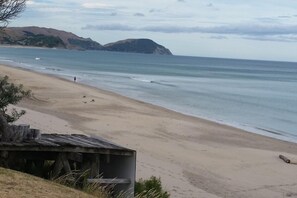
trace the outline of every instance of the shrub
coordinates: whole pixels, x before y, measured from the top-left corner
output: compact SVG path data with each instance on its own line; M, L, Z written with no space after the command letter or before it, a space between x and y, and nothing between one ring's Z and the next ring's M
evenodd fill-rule
M8 76L4 76L6 77L0 77L0 113L5 117L7 122L13 122L23 115L24 113L25 115L25 111L23 110L19 112L15 109L12 109L11 115L7 114L7 106L11 104L16 104L25 97L29 96L30 95L30 91L26 90L24 90L23 85L16 85L13 83L8 82Z
M143 198L169 198L170 194L162 189L161 179L154 176L147 180L140 179L135 185L135 193L136 197Z

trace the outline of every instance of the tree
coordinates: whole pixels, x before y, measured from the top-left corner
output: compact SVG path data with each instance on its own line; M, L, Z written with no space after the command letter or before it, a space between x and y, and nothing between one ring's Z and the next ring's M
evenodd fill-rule
M7 110L8 105L13 104L13 105L18 103L21 99L30 95L30 91L28 90L24 90L23 85L16 85L13 83L8 82L8 76L4 76L6 77L0 77L0 130L1 140L3 141L7 140L4 138L10 136L7 134L11 133L10 128L8 124L9 122L13 122L20 118L21 116L25 114L25 110L19 111L15 110L17 109L12 109L11 113L9 115L8 112L8 108Z
M9 22L9 20L16 18L20 12L21 13L25 8L26 2L26 0L0 0L0 28L3 28L7 26Z

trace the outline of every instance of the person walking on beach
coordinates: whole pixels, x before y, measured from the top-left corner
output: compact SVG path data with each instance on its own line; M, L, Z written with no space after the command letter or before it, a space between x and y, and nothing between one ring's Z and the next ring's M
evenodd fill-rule
M76 82L76 75L74 78L74 82Z

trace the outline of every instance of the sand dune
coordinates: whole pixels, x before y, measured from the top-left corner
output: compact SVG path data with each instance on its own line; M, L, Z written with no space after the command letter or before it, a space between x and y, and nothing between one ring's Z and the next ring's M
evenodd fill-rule
M297 165L286 164L277 157L282 153L297 162L297 144L277 140L243 131L238 129L201 119L185 115L118 95L110 92L101 90L53 77L4 66L0 66L0 72L9 76L14 82L21 83L34 92L34 98L23 101L19 106L28 109L28 114L18 122L25 122L40 128L46 132L95 134L137 151L137 178L146 178L152 175L160 177L166 189L171 193L172 197L197 197L201 198L222 197L245 197L249 198L258 197L297 197Z

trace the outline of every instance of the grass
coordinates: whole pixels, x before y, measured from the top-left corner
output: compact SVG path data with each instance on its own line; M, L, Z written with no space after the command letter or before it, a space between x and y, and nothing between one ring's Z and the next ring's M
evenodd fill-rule
M20 172L8 169L0 168L0 198L16 198L20 197L25 198L37 198L41 197L46 198L92 198L96 197L101 198L108 198L112 197L112 187L108 187L100 185L95 183L89 184L86 181L87 176L87 172L76 175L66 175L59 178L54 181L47 180L27 174ZM135 190L136 198L169 198L169 193L163 190L160 178L152 177L146 180L140 179L137 183L136 181ZM127 192L124 192L114 198L127 198Z
M88 178L88 173L87 171L83 173L72 174L63 176L56 179L55 182L74 188L78 188L80 190L96 197L103 198L107 198L114 197L113 195L112 197L113 191L113 186L103 186L99 184L101 183L88 183L86 182L86 178ZM153 176L149 179L145 180L141 179L135 183L135 197L138 198L168 198L171 196L170 195L167 191L163 190L162 186L161 179L154 176ZM127 193L129 192L123 192L118 195L114 198L126 198L128 194Z
M51 197L60 198L94 198L95 196L61 185L57 183L40 178L27 174L8 169L0 168L0 198L20 198L18 197L27 198L53 198Z

